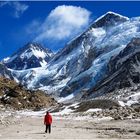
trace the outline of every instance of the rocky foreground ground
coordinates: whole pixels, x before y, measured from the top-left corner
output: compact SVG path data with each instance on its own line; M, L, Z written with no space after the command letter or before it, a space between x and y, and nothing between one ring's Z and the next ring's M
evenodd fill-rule
M136 139L140 140L140 105L136 104L132 106L121 106L116 101L105 99L87 101L74 104L64 104L58 103L52 98L39 91L32 92L25 89L22 86L18 85L14 82L4 78L1 78L0 81L0 139L93 139L91 140L98 139ZM49 108L53 117L52 134L45 134L44 131L45 127L43 124L43 118L47 109ZM42 108L47 108L43 111ZM34 112L29 110L29 109L34 110Z
M24 115L22 112L13 111L9 110L5 111L5 109L1 110L0 119L0 139L93 139L109 139L113 140L126 139L134 139L139 140L140 138L140 120L137 116L137 118L132 118L128 117L125 119L115 119L110 115L106 115L108 110L93 112L82 113L78 113L62 114L52 113L53 117L52 132L53 133L49 134L44 133L45 127L43 124L43 118L45 113L45 109L42 113L35 115L38 112L34 112L34 115L31 113L27 116L25 111ZM102 114L102 116L98 115L98 114ZM104 115L103 114L103 112L106 112Z

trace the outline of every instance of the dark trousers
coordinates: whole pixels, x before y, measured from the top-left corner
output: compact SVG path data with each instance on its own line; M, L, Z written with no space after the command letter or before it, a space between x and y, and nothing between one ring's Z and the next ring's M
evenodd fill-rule
M49 124L50 125L46 125L46 129L45 131L47 134L48 129L50 134L51 132L51 125Z

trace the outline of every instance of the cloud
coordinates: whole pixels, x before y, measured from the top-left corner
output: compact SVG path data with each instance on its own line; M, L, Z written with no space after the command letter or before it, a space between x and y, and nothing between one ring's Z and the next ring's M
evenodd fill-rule
M14 15L17 19L18 18L27 10L29 6L25 4L22 4L18 2L12 2L12 5L14 9L15 7L15 11Z
M30 35L33 34L38 33L37 29L42 25L41 21L37 20L33 20L33 21L24 27L24 31L28 34Z
M47 17L46 19L38 31L39 33L39 35L34 39L37 41L42 41L46 39L61 40L62 40L69 37L73 36L78 33L85 27L89 24L90 19L90 15L91 13L87 9L75 6L71 6L63 5L57 7L53 10L50 13Z
M2 7L6 5L7 3L8 5L8 1L2 1L4 2L0 2L0 7Z
M14 10L13 16L16 18L19 18L29 7L29 6L20 2L16 1L11 2L7 1L3 2L0 2L0 7L6 6L7 5L13 8Z

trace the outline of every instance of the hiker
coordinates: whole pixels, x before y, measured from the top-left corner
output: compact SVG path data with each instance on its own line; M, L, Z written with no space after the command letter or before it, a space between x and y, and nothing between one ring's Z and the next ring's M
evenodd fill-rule
M47 111L45 116L44 119L44 125L46 125L46 131L45 129L46 134L48 129L50 134L51 132L51 127L52 121L52 117L48 111Z

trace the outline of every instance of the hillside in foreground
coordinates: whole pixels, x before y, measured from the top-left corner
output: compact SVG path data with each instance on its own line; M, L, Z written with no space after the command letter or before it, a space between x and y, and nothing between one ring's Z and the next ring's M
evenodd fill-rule
M43 92L38 90L36 91L32 91L28 90L19 84L16 83L16 82L3 77L0 77L0 104L6 107L11 107L15 109L35 109L48 108L56 104L56 101Z

